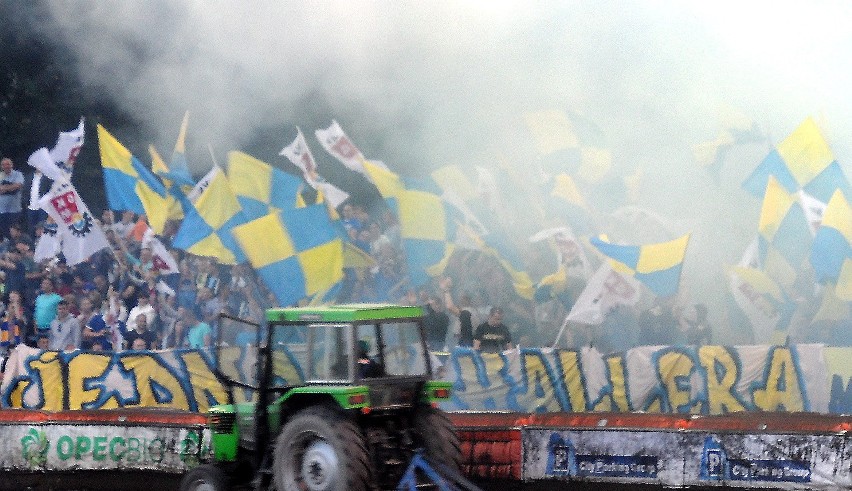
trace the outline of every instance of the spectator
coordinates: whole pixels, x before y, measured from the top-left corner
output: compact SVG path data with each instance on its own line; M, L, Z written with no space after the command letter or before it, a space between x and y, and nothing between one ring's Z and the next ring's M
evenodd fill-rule
M457 345L463 347L473 347L473 336L472 315L470 308L471 301L469 295L464 294L460 297L460 301L458 306L454 303L451 292L452 283L452 279L447 276L440 284L447 310L458 318L458 323L459 329L457 333Z
M112 224L111 229L119 240L125 240L131 232L135 224L134 222L135 216L134 212L126 209L122 214L121 220Z
M127 322L127 330L132 332L136 327L136 322L139 315L144 315L146 318L146 327L153 326L157 316L156 311L150 302L150 297L146 295L139 295L136 306L130 309Z
M22 189L24 181L24 175L19 171L14 169L13 161L9 158L3 158L0 162L0 236L4 239L9 238L10 226L13 224L20 224L22 208Z
M428 348L432 351L440 351L444 350L446 343L446 338L450 321L449 317L445 311L441 300L434 296L430 296L425 307L425 315L423 319L423 324Z
M188 259L184 259L179 264L179 268L180 274L177 289L177 300L176 300L178 307L191 307L195 304L197 292L197 288L194 276Z
M711 328L707 319L707 309L705 304L696 304L686 307L678 319L678 329L673 344L685 344L699 346L711 343Z
M484 352L497 353L510 348L512 339L510 331L503 323L503 309L499 307L491 307L487 321L477 326L473 338L473 348Z
M19 250L15 247L13 247L0 257L0 266L5 277L5 287L6 291L12 291L23 292L26 287L26 265Z
M349 202L342 204L341 213L342 223L348 235L350 232L350 230L354 230L356 234L361 228L361 223L355 216L353 205Z
M83 329L82 334L81 348L85 350L98 351L113 350L112 341L111 329L107 322L109 300L103 302L101 312L93 315Z
M160 348L176 347L167 343L167 339L175 330L175 325L178 320L178 310L176 304L176 299L175 295L161 293L158 295L157 310L160 327L159 331L160 339Z
M34 242L31 236L24 232L21 224L17 222L12 222L9 226L8 232L10 243L15 244L21 242L23 242L30 246L31 250L33 248Z
M35 299L34 320L36 328L41 331L46 331L50 329L51 322L57 317L57 307L62 299L54 290L54 284L51 279L46 278L41 281L41 291Z
M622 304L617 304L611 307L610 312L605 316L601 326L595 326L595 329L599 334L593 342L600 352L605 353L622 352L635 346L637 342L638 328L638 323L635 308L631 306Z
M57 303L57 314L55 319L50 323L49 330L50 335L49 349L60 351L64 350L69 351L76 349L80 346L82 332L79 324L76 319L70 314L67 302L63 300Z
M26 331L26 321L20 303L18 292L11 292L9 296L9 303L0 325L0 355L5 355L22 341L22 337Z
M96 305L100 305L99 299L93 303L92 299L87 296L81 298L79 305L79 313L76 317L79 325L84 327L88 325L92 319L97 313L94 307Z
M676 297L672 296L668 297L656 297L653 306L641 314L638 322L640 335L639 342L647 346L665 345L671 343L674 339L677 328L677 320L673 312L673 307Z
M196 303L201 313L200 319L212 326L215 322L224 305L223 304L218 297L214 296L213 292L210 288L203 287L198 290L197 301Z
M146 315L140 312L133 320L134 327L132 330L128 329L124 334L125 341L127 349L131 349L135 350L144 349L148 350L157 348L158 344L158 337L155 331L149 329Z
M200 320L200 309L180 307L179 310L180 319L186 327L187 347L197 349L207 347L212 345L212 328L206 323Z
M37 336L36 343L36 347L42 350L50 350L50 336L48 332L40 332Z

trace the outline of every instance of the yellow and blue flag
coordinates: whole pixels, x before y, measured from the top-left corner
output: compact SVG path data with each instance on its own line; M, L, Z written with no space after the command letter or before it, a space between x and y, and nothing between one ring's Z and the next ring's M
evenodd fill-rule
M125 147L99 123L97 128L101 160L108 205L111 210L129 210L139 214L145 214L150 225L164 224L168 215L168 206L166 189L160 180L148 169Z
M761 197L767 187L770 176L775 178L780 185L790 193L802 190L821 201L826 202L836 189L841 189L849 198L850 194L850 186L833 153L813 118L808 118L792 133L773 149L761 163L743 183L743 187L754 196Z
M631 275L646 285L654 293L659 296L671 296L678 292L682 267L690 235L689 233L677 239L661 243L642 245L620 245L611 243L601 237L594 237L590 239L591 243L602 253L614 261L613 266L618 272Z
M575 112L556 109L528 112L522 115L540 156L538 160L546 172L553 173L568 171L576 171L577 176L589 183L599 182L610 172L612 165L612 157L603 131L595 123Z
M825 208L821 224L813 240L810 253L810 260L818 281L822 282L831 281L836 281L840 275L844 263L852 261L852 208L842 192L837 189Z
M788 192L774 177L770 176L767 183L762 205L758 228L759 236L759 256L763 261L767 256L770 247L776 250L794 269L798 269L807 255L812 239L811 230L803 209L799 202L798 194Z
M400 232L407 261L409 279L413 285L421 285L427 283L430 277L428 271L437 264L445 264L445 259L451 255L454 249L455 228L457 223L445 204L438 195L425 191L404 189L398 192L395 198L388 200L389 206L396 211L400 224ZM433 274L440 274L440 271L431 270Z
M232 234L233 228L247 221L224 173L216 166L208 184L186 215L173 241L173 246L194 255L217 258L220 263L232 265L244 261L245 256Z
M157 154L158 158L154 160L152 167L153 172L162 179L168 188L174 185L182 189L184 195L196 184L189 171L186 156L186 147L185 143L188 124L189 111L187 111L184 116L172 155L170 164L166 165L162 158ZM156 151L151 145L152 157Z
M366 173L376 187L383 198L394 198L404 191L406 187L401 178L395 173L386 168L377 165L370 161L365 161L364 166Z
M192 188L188 186L184 186L172 181L167 177L163 177L167 172L168 167L154 146L150 144L149 151L152 161L152 171L160 177L167 191L166 201L167 213L167 220L179 220L183 218L185 214L185 210L191 209L191 203L187 196ZM158 224L151 224L153 231L158 234L162 234L163 230L158 228Z
M261 217L268 214L295 208L299 199L299 193L302 180L296 176L273 167L269 164L242 152L233 151L228 154L228 179L232 190L236 196L247 218L252 219Z
M304 298L325 292L343 279L343 242L337 229L333 224L324 206L312 205L302 208L289 210L284 213L269 214L234 228L233 233L252 266L282 306L292 305Z

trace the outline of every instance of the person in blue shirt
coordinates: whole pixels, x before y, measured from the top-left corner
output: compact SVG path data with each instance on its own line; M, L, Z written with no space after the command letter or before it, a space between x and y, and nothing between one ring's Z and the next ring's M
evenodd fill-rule
M186 332L187 344L189 348L198 349L211 346L212 342L212 329L210 325L200 320L201 314L198 305L194 308L179 307L179 316L187 328Z
M55 292L53 281L48 278L44 278L41 283L41 293L35 298L34 321L37 330L42 331L46 331L50 329L50 325L57 315L57 307L62 297Z

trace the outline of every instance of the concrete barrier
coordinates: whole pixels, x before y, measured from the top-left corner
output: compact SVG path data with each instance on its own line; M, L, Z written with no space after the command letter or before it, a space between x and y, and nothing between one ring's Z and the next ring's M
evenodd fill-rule
M465 475L482 482L509 482L527 489L551 488L560 484L652 485L658 487L727 487L785 489L852 489L852 442L849 435L852 417L809 413L739 413L723 416L687 416L633 413L559 413L537 414L497 412L458 412L449 414L461 437ZM157 409L126 409L52 412L27 410L0 410L0 484L0 489L152 489L175 488L183 472L209 457L210 435L205 426L206 418L198 413Z

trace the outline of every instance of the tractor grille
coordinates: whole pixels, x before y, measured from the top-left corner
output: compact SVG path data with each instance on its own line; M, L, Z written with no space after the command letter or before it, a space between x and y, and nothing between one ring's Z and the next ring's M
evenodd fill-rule
M391 381L382 383L371 383L368 385L371 405L374 409L383 408L406 407L414 406L418 402L423 384L406 381Z
M212 414L208 416L208 422L212 432L215 434L229 434L233 433L233 429L236 417L234 413L218 413L216 414Z

